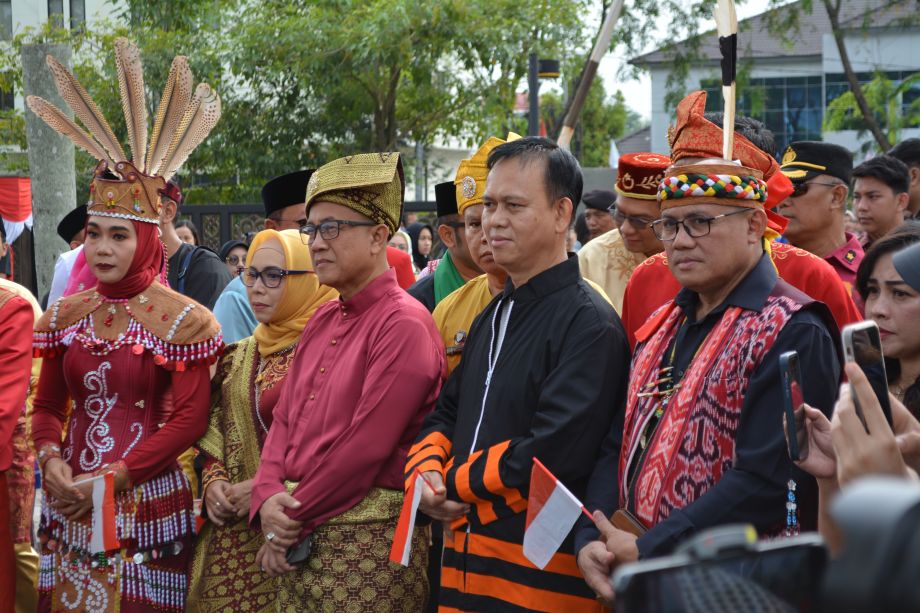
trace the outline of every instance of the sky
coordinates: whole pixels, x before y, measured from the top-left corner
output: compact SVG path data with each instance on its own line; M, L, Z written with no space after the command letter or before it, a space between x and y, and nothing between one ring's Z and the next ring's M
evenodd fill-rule
M632 55L628 55L622 47L617 46L607 53L599 66L598 77L603 79L606 91L610 97L620 88L626 95L627 104L646 119L650 120L651 96L651 85L648 73L641 73L640 78L626 81L618 81L617 72L622 65L626 64ZM739 20L759 14L767 10L770 0L747 0L744 4L737 6L736 11ZM670 19L666 16L662 16L659 20L656 30L658 34L642 53L651 51L658 47L657 41L663 40L665 31ZM624 10L629 10L630 1L626 0ZM599 14L596 19L601 19ZM713 28L715 23L713 19Z

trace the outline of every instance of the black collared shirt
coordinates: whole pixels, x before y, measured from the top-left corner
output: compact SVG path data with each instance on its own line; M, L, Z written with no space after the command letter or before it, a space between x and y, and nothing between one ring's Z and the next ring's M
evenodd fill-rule
M665 554L688 535L705 528L730 523L750 523L760 528L781 525L785 520L785 495L789 478L796 480L799 501L814 501L816 490L814 479L794 466L789 458L782 424L783 404L779 355L794 350L798 352L806 402L830 415L836 400L841 371L836 344L816 306L794 312L750 378L743 403L739 427L735 437L735 456L731 467L716 485L683 509L674 510L669 517L648 531L637 543L641 557ZM684 287L674 300L687 317L676 334L675 371L682 377L700 346L730 306L760 311L777 282L777 274L769 257L765 254L752 271L734 288L725 301L700 320L696 320L697 294ZM622 428L609 435L602 459L595 468L586 502L590 510L599 508L609 515L618 507L618 465ZM598 536L590 522L580 522L576 542L576 551ZM805 504L799 515L816 512L816 507Z
M535 456L577 496L582 497L603 440L617 417L621 424L630 357L624 329L612 306L580 276L577 258L573 257L540 273L518 288L509 283L473 322L461 360L441 392L435 411L426 420L416 441L442 436L450 440L454 467L446 472L447 498L458 501L461 488L475 500L468 518L470 533L509 543L522 544L526 515L514 490L526 499ZM526 587L591 597L581 577L558 575L551 571L537 572L512 560L461 556L445 550L444 568L502 578ZM467 610L506 610L509 606L498 598L479 597L441 588L440 604ZM507 323L500 350L498 340L503 316ZM571 535L562 552L571 553ZM495 366L490 380L490 353ZM479 515L480 507L488 507L488 513Z

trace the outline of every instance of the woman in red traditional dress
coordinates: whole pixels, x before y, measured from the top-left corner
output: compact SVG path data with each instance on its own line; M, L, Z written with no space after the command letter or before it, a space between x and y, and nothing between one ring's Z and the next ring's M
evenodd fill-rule
M48 62L62 96L92 133L88 135L47 102L30 96L29 106L48 123L100 159L91 185L84 251L87 263L98 282L95 288L57 300L36 324L34 351L44 359L34 406L33 436L42 472L45 495L39 532L41 544L39 582L40 610L117 611L184 610L187 590L187 569L193 534L192 492L176 458L206 431L209 405L209 368L223 346L218 324L209 310L166 287L164 246L159 238L159 197L167 181L219 118L219 101L207 85L199 85L191 97L191 75L184 57L176 59L147 152L143 80L137 48L122 38L116 42L116 55L133 157L129 163L95 103L87 103L86 92L61 65L49 57ZM94 513L108 518L94 525L92 512L104 509L102 497L94 501L94 477L113 473L114 513ZM113 534L100 528L113 525Z

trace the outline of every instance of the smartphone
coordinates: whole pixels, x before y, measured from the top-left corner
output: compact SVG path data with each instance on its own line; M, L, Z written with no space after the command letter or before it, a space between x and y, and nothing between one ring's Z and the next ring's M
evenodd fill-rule
M878 400L889 426L892 424L892 418L887 378L878 325L874 321L869 320L845 326L842 331L842 339L845 358L847 362L855 362L864 372ZM851 390L857 413L865 427L866 424L863 411L851 385Z
M783 387L787 446L790 457L793 461L806 460L808 453L808 438L805 423L804 395L802 388L802 382L799 365L799 357L796 351L782 353L779 358Z

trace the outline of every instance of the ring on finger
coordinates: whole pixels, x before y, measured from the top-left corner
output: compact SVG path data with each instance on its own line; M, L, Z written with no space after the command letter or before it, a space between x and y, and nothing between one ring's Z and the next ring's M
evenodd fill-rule
M276 536L274 532L270 532L266 534L266 540L270 542L274 540L275 536Z

